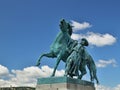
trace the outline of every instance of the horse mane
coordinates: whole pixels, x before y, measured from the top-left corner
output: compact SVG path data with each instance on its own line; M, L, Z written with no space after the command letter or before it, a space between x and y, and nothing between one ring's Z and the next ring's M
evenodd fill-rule
M71 37L73 31L72 28L72 27L68 22L68 32Z

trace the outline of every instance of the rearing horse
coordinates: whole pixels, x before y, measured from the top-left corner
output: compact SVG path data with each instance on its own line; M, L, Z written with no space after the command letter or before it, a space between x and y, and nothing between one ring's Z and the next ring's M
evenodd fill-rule
M66 62L67 58L70 54L71 50L78 42L75 40L71 39L72 31L72 26L63 19L63 20L60 21L60 30L61 30L58 34L51 46L50 48L50 52L48 53L42 54L38 60L36 66L39 66L40 64L40 62L43 56L51 58L57 58L56 64L54 68L53 72L51 76L54 76L57 68L61 60L64 60L62 61Z

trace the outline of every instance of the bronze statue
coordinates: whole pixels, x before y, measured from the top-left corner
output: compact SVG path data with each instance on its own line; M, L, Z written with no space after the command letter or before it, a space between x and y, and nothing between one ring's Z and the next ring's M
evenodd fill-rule
M82 79L83 75L87 74L85 66L87 65L88 68L90 72L91 81L94 81L92 80L96 79L96 82L99 83L98 79L97 78L96 71L96 67L92 57L87 52L85 48L85 46L88 46L89 45L88 41L84 38L81 39L81 43L79 44L77 40L75 40L71 39L72 31L72 26L63 19L60 22L60 31L56 37L50 48L50 52L48 53L42 54L38 60L36 66L39 66L40 64L40 60L41 62L42 57L45 57L43 56L50 58L57 58L56 64L54 68L53 72L51 76L54 76L57 68L61 60L66 63L65 70L65 76L69 76L73 78L73 76L77 76L79 78L77 79ZM80 74L79 75L79 70L82 73Z

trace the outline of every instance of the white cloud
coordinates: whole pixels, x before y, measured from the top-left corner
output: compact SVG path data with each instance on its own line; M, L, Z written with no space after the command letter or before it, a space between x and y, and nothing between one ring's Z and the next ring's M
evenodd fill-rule
M97 90L114 90L112 88L107 86L101 85L95 85L96 89Z
M71 20L71 24L73 27L73 32L74 32L88 28L92 27L91 26L90 23L86 22L80 23L73 20Z
M80 40L82 38L86 38L92 46L93 45L100 47L103 46L110 45L114 44L116 42L116 38L110 34L109 33L103 34L91 32L87 32L86 34L79 34L73 33L71 37L76 40ZM73 27L73 32L80 31L78 30L83 30L91 27L92 25L90 23L86 22L80 23L73 20L71 20L72 23L71 24Z
M71 38L75 39L76 40L80 40L82 38L86 38L92 46L93 45L100 47L108 45L111 45L115 43L116 42L116 38L113 36L107 33L106 34L102 34L98 33L89 32L85 34L72 34Z
M108 66L108 65L112 65L114 67L118 66L117 65L117 64L116 60L112 59L110 60L98 60L98 62L96 62L96 66L99 68L104 68Z
M114 90L120 90L120 84L117 85L117 86L112 89Z
M35 87L35 86L37 82L37 78L42 77L48 77L52 74L53 68L51 68L47 66L43 66L40 68L33 66L24 68L23 70L11 70L11 74L7 68L1 65L0 64L0 69L4 71L1 73L1 75L6 74L6 76L10 76L8 75L12 76L6 79L2 78L0 78L0 87L6 87L6 86L8 87L12 85L13 86L31 86ZM63 76L64 74L64 70L57 70L56 72L56 76Z
M97 90L120 90L120 84L116 85L118 86L112 87L101 85L95 85L96 89Z
M83 36L82 34L77 34L73 33L71 37L71 38L75 40L79 40L84 37Z
M7 75L11 75L13 76L8 78L10 79L4 79L0 78L0 87L4 87L17 86L26 86L35 87L37 82L37 78L42 77L48 77L52 74L53 68L51 68L47 66L43 66L40 68L33 66L24 68L23 70L11 70L11 74L7 67L0 65L0 69L4 71L3 73L5 73L7 77ZM96 89L97 90L120 90L120 84L119 84L114 87L110 87L102 85L95 85ZM56 72L56 76L63 76L64 74L64 70L57 70Z
M9 71L7 67L0 65L0 78L6 78L13 77L11 76L13 75L9 74Z
M9 72L9 70L4 66L0 65L0 77L8 74Z

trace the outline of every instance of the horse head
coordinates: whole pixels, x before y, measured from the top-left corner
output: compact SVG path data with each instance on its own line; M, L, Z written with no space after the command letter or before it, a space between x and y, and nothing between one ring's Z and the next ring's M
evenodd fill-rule
M68 23L64 20L66 19L62 19L60 22L60 28L63 32L67 31L70 36L72 35L72 26Z

